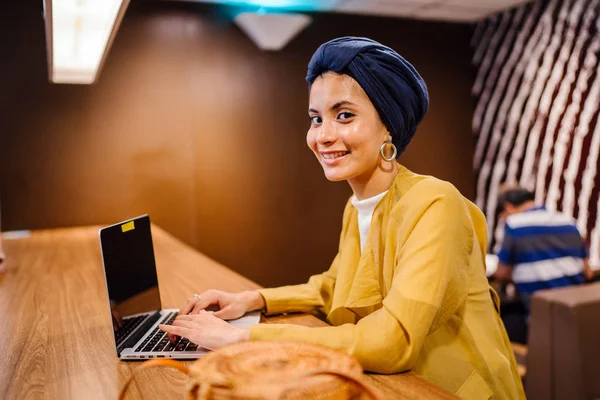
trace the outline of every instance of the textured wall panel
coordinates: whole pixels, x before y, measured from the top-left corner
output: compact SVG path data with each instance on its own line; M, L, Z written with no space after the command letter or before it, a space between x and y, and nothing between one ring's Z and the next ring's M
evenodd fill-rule
M485 212L488 219L491 249L495 248L502 239L502 227L494 215L499 187L503 182L514 183L535 191L537 202L544 202L549 209L562 211L574 217L591 250L591 261L593 266L600 269L600 176L599 172L600 126L598 122L600 99L600 0L550 0L535 2L497 15L478 24L473 37L474 56L473 62L478 72L472 92L477 99L473 122L473 129L476 139L474 166L476 173L476 203Z

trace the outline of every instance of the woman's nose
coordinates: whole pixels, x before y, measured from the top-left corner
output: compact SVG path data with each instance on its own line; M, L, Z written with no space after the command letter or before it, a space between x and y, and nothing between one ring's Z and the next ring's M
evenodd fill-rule
M318 134L316 139L319 144L326 144L334 142L336 137L334 129L328 124L324 123L319 130Z

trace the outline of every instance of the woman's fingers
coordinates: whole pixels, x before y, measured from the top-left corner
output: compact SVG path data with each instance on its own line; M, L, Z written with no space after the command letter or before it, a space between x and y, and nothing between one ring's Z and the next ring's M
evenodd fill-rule
M190 329L185 327L172 325L164 325L160 324L159 327L162 331L178 336L187 337L191 331Z
M178 322L186 321L191 322L200 322L208 320L212 318L214 318L211 313L207 312L203 310L199 310L201 311L197 314L181 315L176 318L173 323Z
M178 337L177 335L171 333L167 333L167 336L168 338L171 343L175 343L177 341Z
M180 320L191 320L193 319L192 315L180 315L176 317L175 321Z
M205 308L212 304L219 302L215 297L214 292L210 291L206 291L201 295L196 295L188 299L184 305L180 309L179 314L182 315L191 314L189 313L196 314L200 310Z
M219 295L214 293L210 293L208 292L200 296L200 298L194 306L192 312L192 314L198 314L200 311L205 309L211 305L215 304L219 304Z
M186 315L180 315L173 321L173 325L159 325L160 329L166 332L170 335L175 335L187 338L190 341L202 347L209 349L216 349L226 345L249 339L249 330L232 326L225 321L205 311L200 311L200 314Z
M197 323L194 323L197 321L189 320L174 320L172 326L183 327L191 330L197 327Z
M185 315L190 313L196 304L199 300L197 297L193 297L189 299L188 299L184 306L180 308L179 314Z
M214 316L224 320L228 320L235 319L240 317L244 314L238 310L237 311L233 305L228 305L222 309L213 313Z

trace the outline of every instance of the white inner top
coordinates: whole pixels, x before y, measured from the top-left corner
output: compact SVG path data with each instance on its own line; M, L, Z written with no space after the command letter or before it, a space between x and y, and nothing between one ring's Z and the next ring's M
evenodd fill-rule
M376 206L388 191L387 190L377 195L366 199L360 200L353 196L351 202L358 212L358 224L360 236L360 240L361 252L362 252L367 241L368 234L370 227L373 213Z

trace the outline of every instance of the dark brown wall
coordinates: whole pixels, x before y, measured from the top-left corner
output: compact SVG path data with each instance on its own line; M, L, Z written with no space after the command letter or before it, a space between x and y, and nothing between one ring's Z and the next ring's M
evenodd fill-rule
M428 82L432 106L415 139L400 161L417 172L432 174L454 183L467 197L472 195L472 174L470 26L391 19L324 14L316 14L313 24L281 52L263 53L229 20L232 9L186 3L132 2L98 83L90 87L47 84L44 34L40 0L8 6L0 14L0 90L0 188L3 230L111 223L147 212L154 222L208 255L264 285L295 283L327 268L335 253L343 207L351 191L345 183L329 183L304 141L308 126L305 69L312 52L324 41L343 35L368 36L392 46L414 64Z

